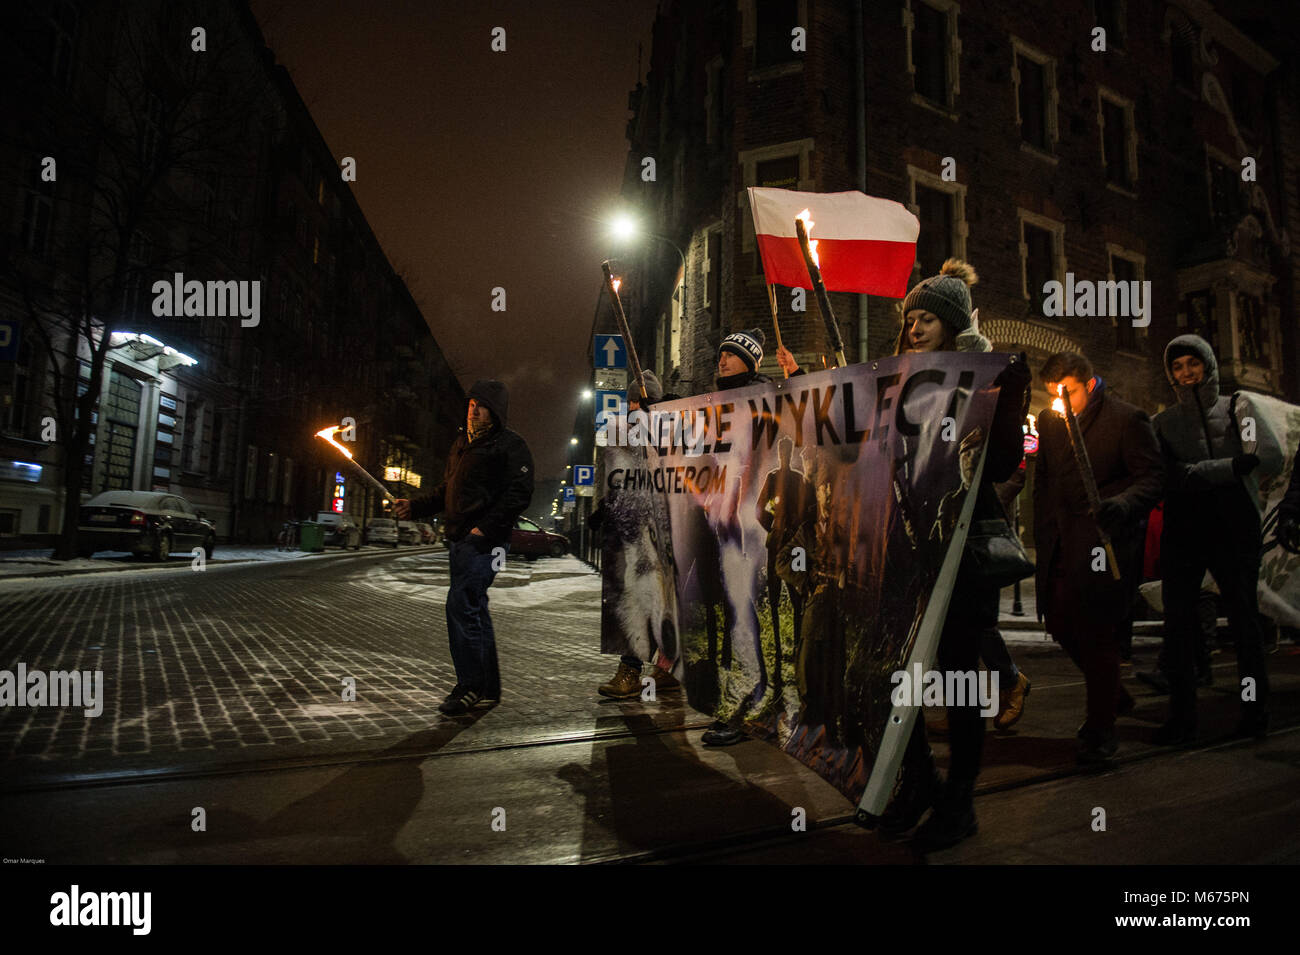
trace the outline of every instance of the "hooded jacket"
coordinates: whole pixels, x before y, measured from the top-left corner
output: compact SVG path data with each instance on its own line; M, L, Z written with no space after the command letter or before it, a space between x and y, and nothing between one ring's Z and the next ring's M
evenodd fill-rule
M1262 418L1256 420L1256 444L1254 452L1260 459L1259 467L1240 479L1233 472L1233 458L1243 453L1241 433L1231 411L1231 398L1220 394L1218 364L1211 346L1199 336L1189 334L1176 337L1165 348L1164 361L1167 377L1177 397L1177 403L1156 415L1153 422L1166 460L1166 524L1182 515L1194 516L1199 523L1206 519L1205 509L1211 506L1223 514L1220 506L1244 492L1259 513L1258 473L1280 473L1282 462L1281 445L1276 434ZM1178 385L1171 370L1171 350L1182 347L1191 348L1205 365L1203 381L1195 386Z
M443 482L427 497L412 502L412 514L418 518L445 512L446 538L452 541L464 540L476 526L481 531L484 548L508 543L516 520L529 505L533 492L533 463L529 448L521 436L507 428L508 394L505 385L495 380L479 380L470 390L467 396L489 409L493 423L488 432L470 440L463 429L451 448Z

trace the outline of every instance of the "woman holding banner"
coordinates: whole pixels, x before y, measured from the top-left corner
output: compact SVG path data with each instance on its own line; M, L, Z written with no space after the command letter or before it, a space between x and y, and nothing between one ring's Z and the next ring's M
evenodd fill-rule
M912 829L929 809L935 810L915 834L914 845L923 850L946 848L978 831L973 808L973 791L982 756L984 726L977 702L970 705L948 708L951 755L947 782L941 782L927 738L924 720L918 716L904 757L901 783L880 821L881 836L897 839ZM921 281L909 291L902 305L903 320L896 352L992 351L991 343L978 332L969 289L978 279L974 269L962 260L948 259L939 274ZM1023 354L1010 362L994 382L1000 389L988 440L984 469L978 488L972 521L996 519L1005 515L992 485L1009 480L1023 460L1023 421L1027 412L1032 378ZM943 671L976 671L979 663L982 633L998 621L1000 587L974 578L964 570L957 575L938 649L938 668Z

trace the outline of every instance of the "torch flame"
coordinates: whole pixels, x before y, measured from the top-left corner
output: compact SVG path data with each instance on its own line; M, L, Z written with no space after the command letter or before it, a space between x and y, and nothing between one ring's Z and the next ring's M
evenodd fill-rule
M616 293L619 291L621 284L621 278L613 278L612 282L614 290Z
M316 436L328 442L350 459L354 458L352 453L345 447L333 439L333 435L339 431L344 430L340 427L327 427L316 433Z
M805 226L805 230L809 237L809 245L810 255L815 265L820 266L818 251L817 249L818 241L811 238L811 231L815 223L810 219L810 209L806 209L797 214L796 218L802 220Z
M1064 397L1066 393L1063 385L1057 388L1058 397L1054 399L1051 406L1052 410L1063 417L1065 416L1065 410Z

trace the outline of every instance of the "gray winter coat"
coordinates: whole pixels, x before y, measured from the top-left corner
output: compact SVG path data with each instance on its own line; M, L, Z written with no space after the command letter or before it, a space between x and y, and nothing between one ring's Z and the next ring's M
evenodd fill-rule
M1170 508L1194 510L1209 504L1234 485L1243 488L1258 512L1259 506L1258 473L1279 473L1283 462L1279 437L1262 418L1254 421L1256 441L1243 446L1240 420L1234 422L1230 397L1220 395L1217 359L1208 343L1197 335L1176 336L1166 347L1164 357L1166 373L1177 397L1177 403L1156 415L1153 422L1165 456L1167 515ZM1170 369L1170 351L1181 344L1193 348L1206 366L1204 378L1200 385L1185 387L1177 384ZM1250 451L1259 457L1260 465L1243 479L1233 475L1233 457Z

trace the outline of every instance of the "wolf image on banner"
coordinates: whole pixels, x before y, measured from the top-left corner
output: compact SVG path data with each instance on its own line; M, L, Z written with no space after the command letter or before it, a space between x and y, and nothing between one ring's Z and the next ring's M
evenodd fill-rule
M786 749L856 800L869 777L890 711L891 673L910 663L919 623L932 600L946 604L947 594L934 592L941 562L959 531L958 519L992 420L997 391L989 386L1008 358L995 354L937 353L908 355L655 405L649 420L649 447L606 447L600 481L613 522L606 526L603 559L602 650L648 659L656 648L672 663L693 708L749 729Z

